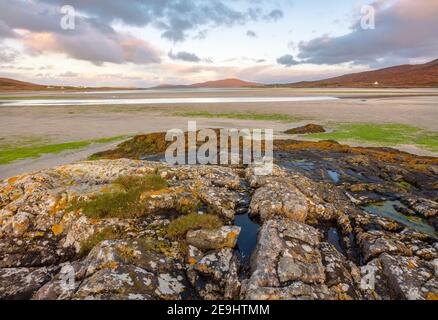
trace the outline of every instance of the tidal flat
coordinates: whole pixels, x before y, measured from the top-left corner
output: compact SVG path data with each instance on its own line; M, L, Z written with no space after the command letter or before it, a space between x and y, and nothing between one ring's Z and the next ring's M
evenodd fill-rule
M0 167L0 178L22 173L29 169L44 169L65 161L64 149L68 149L68 160L73 162L85 159L97 150L92 141L153 132L159 132L174 128L187 129L187 120L196 120L199 128L273 128L279 139L283 132L291 128L311 123L321 124L329 129L329 133L300 138L332 139L357 145L371 145L393 147L421 155L436 155L436 133L438 129L438 89L295 89L249 88L247 89L145 90L103 92L40 92L10 93L0 95L0 152L7 158ZM185 104L154 104L106 105L104 99L152 99L268 97L313 97L323 96L337 98L332 100L310 101L225 103ZM28 106L18 105L8 107L1 104L21 100L27 102L36 99L55 100L59 99L102 100L102 105L70 105ZM50 154L54 146L62 146L55 148L58 154ZM365 129L356 127L364 124L371 126ZM38 164L40 154L45 160ZM394 126L389 132L386 128ZM31 159L14 161L21 158ZM373 140L373 135L380 138Z

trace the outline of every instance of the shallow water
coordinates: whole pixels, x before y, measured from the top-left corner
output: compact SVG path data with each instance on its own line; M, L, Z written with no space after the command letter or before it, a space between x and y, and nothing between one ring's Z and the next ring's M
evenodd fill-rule
M338 172L331 170L327 170L327 172L332 181L336 184L339 183L340 179L340 174Z
M223 103L246 103L279 102L292 102L315 101L337 100L338 98L330 96L298 96L293 97L204 97L182 98L131 98L109 99L105 98L101 99L32 99L8 101L0 99L0 106L10 107L11 106L44 106L95 105L125 105L148 104L178 104Z
M248 263L252 253L256 246L257 239L257 235L260 228L259 224L256 223L250 219L248 212L247 213L235 216L235 220L234 225L241 227L241 231L237 243L237 247L241 254L244 261Z
M330 227L327 231L327 241L335 247L340 253L344 254L344 251L341 244L341 237L338 231L335 227Z
M407 216L397 211L394 206L406 207L399 201L383 201L385 202L376 203L365 206L362 208L366 211L395 221L407 227L423 233L428 235L434 238L438 239L438 234L432 226L427 223L423 218L417 217Z

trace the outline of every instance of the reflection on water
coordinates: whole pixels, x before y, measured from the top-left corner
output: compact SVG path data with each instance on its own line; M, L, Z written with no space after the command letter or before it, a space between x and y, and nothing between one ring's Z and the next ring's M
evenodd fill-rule
M296 97L204 97L182 98L131 98L109 99L105 98L101 99L35 99L7 101L0 99L0 106L48 106L91 105L124 105L147 104L194 104L205 103L243 103L280 102L320 101L335 100L339 98L328 96L303 96L299 97L295 96Z
M438 234L432 226L428 224L425 220L419 217L407 216L397 211L394 207L406 207L399 201L386 201L372 204L363 207L365 211L393 220L407 227L423 233L428 235L434 238L438 239Z
M234 225L241 227L241 231L237 242L237 246L241 254L244 261L248 263L252 253L256 246L257 239L257 235L260 227L257 223L253 222L250 218L248 212L244 214L238 215L235 216L235 220Z
M340 181L340 174L338 172L331 170L327 170L327 172L332 181L336 184Z

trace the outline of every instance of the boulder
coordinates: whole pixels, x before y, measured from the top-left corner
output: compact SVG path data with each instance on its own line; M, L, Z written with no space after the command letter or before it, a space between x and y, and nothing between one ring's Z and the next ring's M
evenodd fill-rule
M187 243L202 250L214 250L224 248L234 248L237 242L240 232L241 228L236 226L225 226L221 228L209 230L205 229L190 231L187 234L186 239Z

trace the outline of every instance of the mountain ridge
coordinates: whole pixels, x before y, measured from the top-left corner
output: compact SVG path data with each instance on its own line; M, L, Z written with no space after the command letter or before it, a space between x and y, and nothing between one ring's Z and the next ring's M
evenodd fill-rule
M378 88L405 88L428 87L433 88L438 86L438 58L429 62L422 64L408 64L400 65L374 70L362 72L346 74L339 76L321 80L313 81L304 81L292 83L267 85L267 87L280 87L303 88L321 88L354 87L365 88L369 87Z

